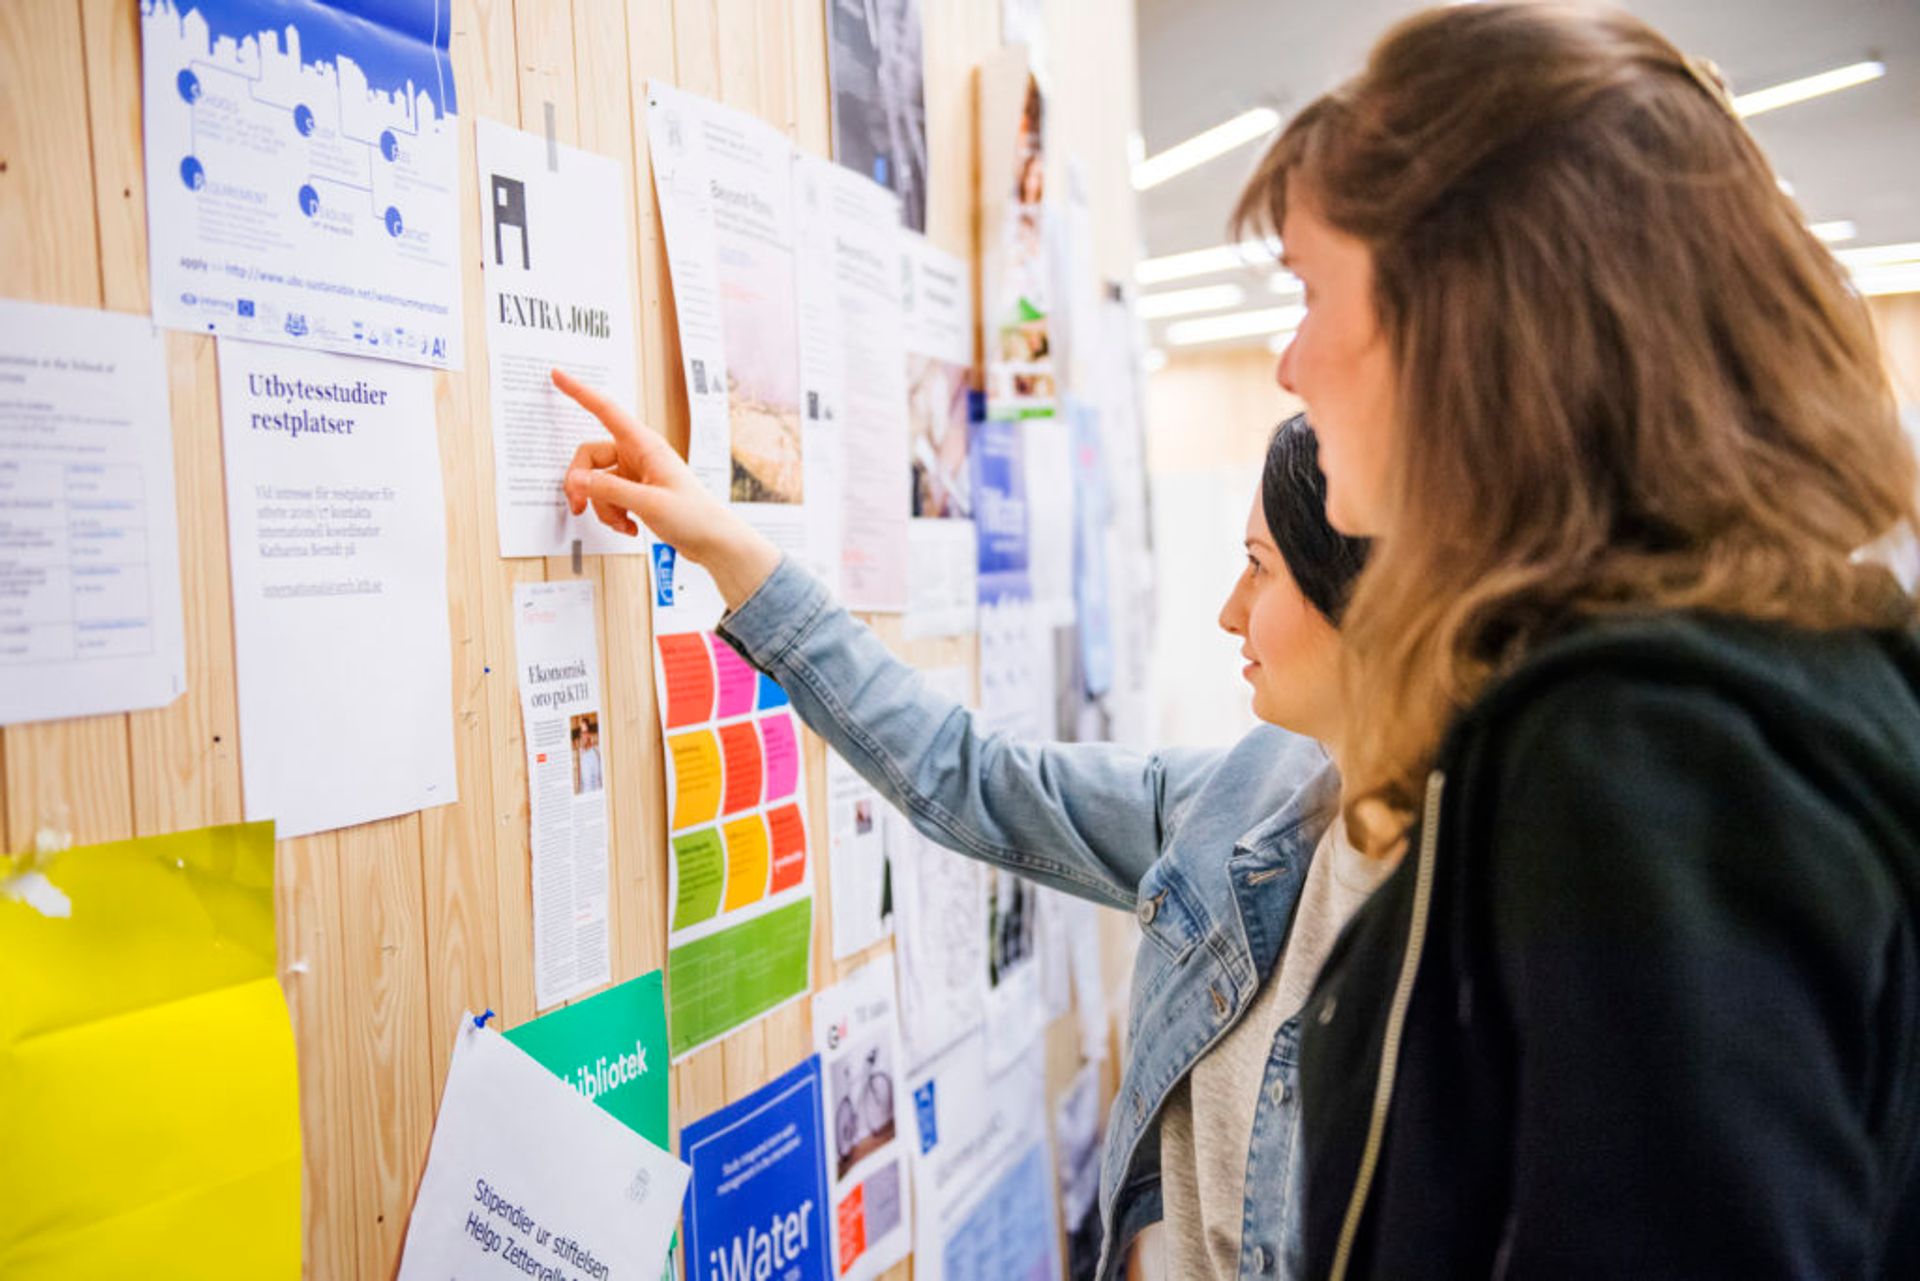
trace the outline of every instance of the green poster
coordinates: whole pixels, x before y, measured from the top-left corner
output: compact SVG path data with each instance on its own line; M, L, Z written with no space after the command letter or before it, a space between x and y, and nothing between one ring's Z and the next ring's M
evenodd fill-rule
M669 1062L661 971L657 970L507 1031L505 1036L583 1095L656 1145L669 1150Z

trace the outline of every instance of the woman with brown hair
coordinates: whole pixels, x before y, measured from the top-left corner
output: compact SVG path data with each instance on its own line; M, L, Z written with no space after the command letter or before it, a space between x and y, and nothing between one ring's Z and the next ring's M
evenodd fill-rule
M1714 78L1636 18L1590 7L1482 3L1427 10L1388 32L1357 79L1305 108L1270 149L1240 204L1238 222L1278 232L1309 309L1278 370L1317 426L1334 524L1376 540L1347 617L1351 726L1340 755L1349 828L1368 853L1399 864L1336 944L1308 1003L1303 1051L1307 1276L1902 1277L1920 1276L1920 657L1913 602L1858 551L1914 517L1915 472L1862 303L1804 224Z

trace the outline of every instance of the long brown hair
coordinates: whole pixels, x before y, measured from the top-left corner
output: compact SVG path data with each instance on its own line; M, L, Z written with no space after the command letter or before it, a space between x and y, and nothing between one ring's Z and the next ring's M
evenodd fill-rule
M1388 31L1357 78L1302 110L1265 155L1234 213L1235 230L1280 230L1290 193L1372 251L1376 310L1394 357L1398 411L1386 499L1393 517L1359 583L1343 631L1353 657L1351 735L1343 753L1350 821L1367 848L1382 853L1401 836L1447 725L1493 678L1558 630L1607 613L1689 608L1824 629L1908 621L1912 611L1855 552L1914 515L1915 471L1865 309L1831 255L1815 240L1711 74L1638 19L1616 10L1526 3L1491 3L1429 9Z

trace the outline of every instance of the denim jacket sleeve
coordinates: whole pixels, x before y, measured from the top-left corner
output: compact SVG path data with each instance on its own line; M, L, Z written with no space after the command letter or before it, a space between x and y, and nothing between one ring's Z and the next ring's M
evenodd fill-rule
M912 667L894 657L871 631L834 603L822 585L788 557L751 598L724 619L718 630L749 662L783 685L801 718L934 842L1082 897L1131 911L1140 880L1159 855L1184 803L1220 757L1219 752L1141 752L1112 744L1031 744L979 732L973 712L933 691Z

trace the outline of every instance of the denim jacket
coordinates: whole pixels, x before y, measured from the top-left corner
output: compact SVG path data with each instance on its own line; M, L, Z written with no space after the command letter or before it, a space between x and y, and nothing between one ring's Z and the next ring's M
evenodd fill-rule
M1141 752L1110 743L1028 744L977 732L972 712L935 693L790 558L718 630L745 658L784 687L801 718L931 839L941 845L1094 902L1134 913L1144 936L1133 970L1126 1061L1109 1120L1101 1174L1101 1281L1122 1273L1126 1246L1141 1228L1161 1217L1159 1118L1167 1094L1240 1018L1277 963L1315 846L1332 815L1338 780L1318 743L1273 727L1258 727L1229 750ZM1240 1274L1244 1277L1290 1276L1297 1251L1298 1171L1297 1019L1277 1034L1257 1108L1247 1173Z

